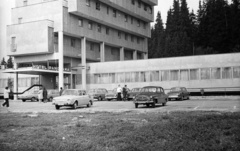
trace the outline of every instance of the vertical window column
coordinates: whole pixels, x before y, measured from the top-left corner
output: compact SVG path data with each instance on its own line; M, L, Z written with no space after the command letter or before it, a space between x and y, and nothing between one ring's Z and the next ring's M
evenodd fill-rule
M100 45L100 62L105 62L105 44L103 41Z
M18 93L18 72L16 72L14 79L14 92L17 93ZM18 98L17 94L15 95L14 96L14 100L17 100Z
M82 71L82 89L85 90L86 90L86 76L87 78L86 71L86 37L83 37L81 40L81 65L83 66Z

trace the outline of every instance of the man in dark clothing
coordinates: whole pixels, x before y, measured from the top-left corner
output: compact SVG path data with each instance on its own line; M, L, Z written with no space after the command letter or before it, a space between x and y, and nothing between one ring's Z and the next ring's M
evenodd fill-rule
M47 97L48 93L45 87L44 86L43 93L43 102L47 102Z
M124 101L128 100L127 95L128 91L127 93L127 86L126 84L123 88L123 99Z

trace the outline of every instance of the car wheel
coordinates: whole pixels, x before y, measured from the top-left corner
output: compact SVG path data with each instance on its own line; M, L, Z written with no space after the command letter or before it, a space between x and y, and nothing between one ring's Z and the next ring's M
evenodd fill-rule
M51 97L48 99L50 103L51 101L52 103L53 98Z
M37 98L33 97L32 96L31 101L35 101L36 99Z
M56 105L55 106L55 107L58 111L60 108L60 106Z
M25 102L27 100L23 99L22 102Z
M184 96L182 96L180 100L183 101L184 100Z
M106 100L111 101L111 99L108 99Z
M100 95L98 98L98 101L102 101L102 99Z
M152 107L155 108L155 103L156 102L152 103Z
M138 108L138 103L135 103L135 108Z
M149 104L146 104L147 107L149 107Z
M92 103L90 100L89 103L88 102L87 107L91 107Z
M77 101L76 103L75 101L74 104L72 106L73 109L76 109L78 105Z
M162 106L165 106L166 104L167 103L162 103Z

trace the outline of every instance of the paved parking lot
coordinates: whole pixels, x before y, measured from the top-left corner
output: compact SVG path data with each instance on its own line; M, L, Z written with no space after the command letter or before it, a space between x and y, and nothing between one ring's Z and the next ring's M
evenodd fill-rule
M51 113L74 112L87 112L91 113L100 112L124 112L128 111L141 112L161 112L184 111L201 111L199 110L208 111L219 111L236 112L240 112L240 96L222 96L220 97L208 97L204 98L198 97L193 97L189 100L181 101L169 101L165 107L160 105L155 108L148 108L144 106L140 106L136 109L132 101L125 101L127 102L119 101L95 101L93 105L89 108L85 107L79 107L78 109L74 110L68 107L64 107L59 110L56 110L54 105L50 102L46 103L32 102L23 102L20 100L15 100L17 101L10 100L10 106L7 111L6 107L0 107L0 113L13 112L34 112ZM0 99L0 103L4 102Z

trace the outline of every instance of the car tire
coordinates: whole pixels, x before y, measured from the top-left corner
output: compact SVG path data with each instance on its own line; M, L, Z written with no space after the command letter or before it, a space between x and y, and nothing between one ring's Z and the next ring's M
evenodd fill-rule
M111 99L108 99L106 100L111 101Z
M72 106L73 109L76 109L78 105L77 101L76 103L75 101L74 104Z
M51 97L47 100L50 102L52 102L53 98Z
M184 96L182 96L180 100L183 101L184 100Z
M152 103L152 108L155 108L156 104L155 106L155 102Z
M138 108L138 103L135 103L135 108Z
M56 105L55 106L56 110L59 110L60 108L60 106Z
M149 104L146 104L147 107L149 107Z
M91 107L92 103L90 100L89 103L88 102L87 107Z
M102 101L102 99L100 95L98 98L98 101Z
M166 101L165 103L162 103L162 106L165 106L166 105Z
M25 102L27 100L23 99L22 102Z
M32 96L31 101L35 101L36 99L37 98L33 97Z

